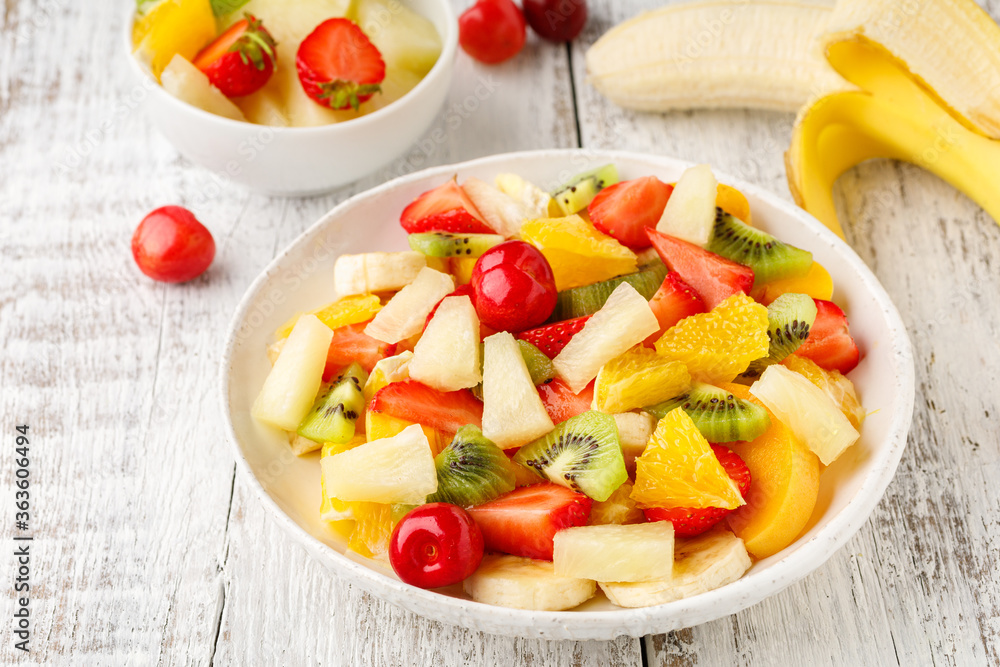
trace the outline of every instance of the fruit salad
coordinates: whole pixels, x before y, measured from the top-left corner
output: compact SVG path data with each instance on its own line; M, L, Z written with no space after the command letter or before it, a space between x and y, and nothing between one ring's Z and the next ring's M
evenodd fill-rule
M170 94L194 106L222 117L269 126L304 127L332 124L371 113L399 99L416 86L435 64L442 50L442 40L431 22L394 0L140 0L133 28L134 55Z
M498 174L493 182L451 179L414 199L399 215L411 250L339 256L333 271L337 300L291 318L267 350L273 366L251 411L258 422L285 430L295 454L319 453L320 516L349 534L349 548L365 557L387 560L402 581L425 588L460 585L477 602L534 610L570 610L601 592L613 605L642 608L696 595L738 580L755 561L778 553L796 540L814 513L822 470L857 441L865 414L848 374L861 358L843 311L833 303L832 278L807 249L791 246L754 226L749 204L739 191L717 182L709 166L692 167L673 184L650 176L621 181L613 164L578 175L551 194L515 174Z

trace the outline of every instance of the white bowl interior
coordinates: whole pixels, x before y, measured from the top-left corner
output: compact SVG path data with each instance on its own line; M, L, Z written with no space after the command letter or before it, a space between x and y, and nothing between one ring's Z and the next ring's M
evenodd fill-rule
M628 610L615 607L600 595L571 612L532 612L502 609L472 602L456 586L443 594L416 589L400 583L387 565L361 558L346 550L346 536L337 534L317 515L320 501L318 455L295 458L282 434L255 423L248 412L270 368L264 352L274 330L296 312L308 310L335 299L332 268L338 253L407 249L405 234L398 224L399 211L416 196L457 172L460 181L472 175L490 181L499 172L515 172L546 188L579 171L613 160L624 179L653 174L666 181L674 181L688 165L672 159L625 153L582 151L546 151L503 155L430 170L394 181L354 198L337 207L289 247L250 288L235 316L222 370L223 401L237 455L280 521L341 575L406 608L446 622L497 633L553 638L608 639L625 634L635 636L685 627L733 613L793 583L819 566L867 520L895 471L903 448L912 410L913 372L909 341L895 309L877 280L848 246L803 211L758 188L720 175L720 180L740 188L751 202L754 224L795 245L810 250L835 278L835 301L848 312L852 332L863 351L863 359L851 376L869 413L860 441L822 474L819 503L806 532L787 550L756 563L740 581L704 595L649 609Z

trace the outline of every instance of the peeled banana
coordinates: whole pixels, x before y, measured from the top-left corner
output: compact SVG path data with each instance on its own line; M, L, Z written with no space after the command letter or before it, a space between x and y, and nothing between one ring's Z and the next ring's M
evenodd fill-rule
M594 581L556 575L552 562L507 555L486 555L477 571L463 582L464 590L476 601L499 606L521 609L545 611L558 611L574 608L592 597L596 592L596 585Z
M398 290L412 282L420 271L427 265L426 258L422 253L412 251L401 252L376 252L352 255L340 255L334 265L334 281L337 294L341 297L383 291Z

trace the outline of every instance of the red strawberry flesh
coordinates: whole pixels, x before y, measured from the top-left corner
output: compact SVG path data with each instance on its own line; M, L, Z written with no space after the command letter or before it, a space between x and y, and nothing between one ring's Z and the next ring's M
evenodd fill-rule
M649 302L651 308L660 326L660 330L647 338L645 342L651 344L656 340L667 330L683 319L692 315L707 312L701 298L693 288L681 279L677 272L668 273L660 287Z
M547 412L554 424L558 424L591 409L594 393L594 381L589 384L576 395L563 380L556 378L537 387L538 393Z
M397 346L376 339L365 334L364 330L368 322L339 327L334 330L334 334L329 351L323 377L325 382L337 376L342 369L356 361L369 373L378 361L394 354Z
M454 179L434 189L421 194L403 210L400 220L402 227L409 233L418 233L436 231L455 233L496 233L488 226L475 206Z
M817 309L817 315L806 339L795 352L795 354L808 358L827 370L836 370L845 374L854 369L860 361L859 349L850 334L848 322L843 310L830 301L814 299Z
M520 332L517 337L534 345L550 358L555 358L562 350L573 336L581 330L591 315L566 320Z
M646 227L655 228L674 188L654 177L650 176L617 183L600 191L588 207L588 213L591 221L597 229L615 238L623 244L637 250L649 247L651 243L645 232Z
M670 270L678 273L680 277L698 293L707 308L711 309L732 295L739 293L749 294L754 282L754 273L752 269L724 258L685 241L661 233L646 227L646 233L661 258Z
M369 410L376 412L383 412L391 416L408 421L419 423L449 434L455 434L463 425L472 424L481 428L482 424L483 404L468 390L442 392L413 380L390 383L375 393L369 405Z
M380 90L380 85L385 77L386 66L381 54L356 23L345 18L332 18L321 23L301 43L297 53L296 65L300 81L305 92L316 102L336 110L356 109Z

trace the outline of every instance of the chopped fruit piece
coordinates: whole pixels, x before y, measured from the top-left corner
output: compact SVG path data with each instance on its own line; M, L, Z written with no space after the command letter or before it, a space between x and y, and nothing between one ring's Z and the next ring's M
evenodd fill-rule
M476 427L469 425L461 428L447 447L434 458L438 479L438 491L428 498L428 502L447 502L463 507L480 505L515 489L514 467L503 452Z
M485 64L497 64L512 58L520 52L526 40L526 21L519 7L511 0L478 0L475 4L464 11L459 18L459 42L463 50L473 58Z
M634 476L636 458L642 455L655 428L657 420L654 416L646 412L631 412L613 414L618 428L620 442L627 470Z
M552 194L553 201L557 204L563 215L569 216L584 210L602 189L617 183L619 179L617 169L614 164L608 164L575 176L567 183Z
M651 176L618 183L608 187L598 193L588 207L588 214L593 224L598 230L615 238L624 245L634 249L641 249L651 246L644 227L656 227L674 188Z
M757 398L773 413L790 428L797 438L820 458L824 465L829 465L860 438L859 432L855 429L836 403L826 393L803 376L781 365L768 366L757 382L750 389L750 393Z
M370 410L365 410L365 424L366 440L370 442L399 435L405 428L417 423L397 418L383 412L374 412ZM451 440L450 434L446 435L429 426L418 424L427 438L432 454L436 456Z
M605 501L593 503L588 525L597 525L614 524L623 525L641 523L645 521L643 512L630 497L633 487L631 483L626 481Z
M289 336L267 378L254 404L251 412L256 419L288 431L295 431L311 408L322 381L324 362L334 333L314 316L306 315L301 318Z
M413 357L409 364L409 375L413 379L444 392L472 387L481 382L479 346L480 329L478 316L468 296L456 296L443 299L414 349Z
M652 264L638 271L599 282L573 288L559 292L555 308L550 319L555 321L572 319L593 314L603 306L612 292L622 283L628 283L645 298L651 298L667 274L667 270L661 261L657 260Z
M233 120L242 121L246 120L241 110L210 82L207 76L178 53L170 61L159 77L165 91L178 99L204 111Z
M487 225L479 212L462 188L452 179L444 184L420 195L402 211L400 222L402 226L408 233L415 233L437 231L461 234L494 234L494 230Z
M754 283L753 270L684 241L647 229L651 241L665 264L696 291L708 308L712 308L731 296L739 293L748 294Z
M585 494L596 501L605 501L628 477L625 468L615 422L611 416L595 411L589 411L561 423L544 437L521 448L515 456L513 461L532 469L541 477Z
M300 81L306 94L317 103L335 110L358 109L360 105L382 90L381 85L386 75L386 68L380 52L370 41L358 25L346 18L331 18L318 25L301 43L297 52L296 65Z
M342 369L354 362L358 363L369 373L379 361L394 354L396 345L385 343L364 333L367 323L360 323L341 327L335 330L328 352L323 377L326 382L340 373Z
M646 344L652 344L667 330L686 317L706 312L704 302L694 289L680 278L676 272L671 272L666 276L657 292L653 296L649 303L651 308L659 323L661 329L645 340Z
M781 242L773 236L743 223L721 209L717 208L712 239L708 246L709 250L735 262L749 266L753 269L755 280L764 283L772 280L802 276L808 271L813 262L811 253Z
M466 511L452 504L437 502L418 507L406 514L398 523L392 533L389 552L389 559L394 571L405 583L423 588L436 588L451 585L462 581L475 572L483 558L483 540L480 530Z
M398 290L411 283L427 264L427 258L422 254L414 251L392 252L377 252L352 255L341 255L337 258L334 269L334 280L336 292L340 297L377 292Z
M161 2L138 22L132 32L137 56L149 64L153 74L158 78L176 54L188 61L192 60L201 48L216 37L216 23L209 0L173 0L166 2Z
M477 571L464 581L463 588L474 601L503 607L541 611L560 611L576 607L592 597L596 591L596 584L591 580L563 577L555 575L552 562L507 555L486 555Z
M431 257L447 258L460 257L479 257L486 251L504 241L504 237L497 234L468 234L462 235L443 232L429 232L408 235L408 242L411 248Z
M503 449L519 447L552 430L553 424L546 411L532 381L519 345L510 333L500 332L487 338L484 343L483 392L482 423L484 435Z
M746 296L741 294L729 298L710 312L686 318L663 334L655 343L657 352L666 358L678 360L686 364L693 378L711 384L731 381L746 369L753 360L766 356L769 348L767 309Z
M370 38L379 49L387 66L388 79L394 74L405 74L421 78L427 75L439 58L442 48L442 40L432 22L412 9L409 5L390 0L366 0L352 5L346 10L359 25L372 28ZM334 1L324 9L332 15L339 3ZM324 2L320 2L318 10L323 11ZM283 7L284 13L289 11Z
M576 334L553 361L557 372L574 392L578 392L594 379L603 365L643 340L658 329L658 323L647 302L631 285L624 283L616 288L603 307L588 320L581 331Z
M531 558L551 560L553 553L553 539L556 532L564 528L585 525L592 505L592 500L586 496L555 484L542 483L516 489L492 501L469 510L482 532L486 549Z
M351 440L355 434L355 423L366 405L361 387L367 379L367 373L356 362L351 364L332 386L320 394L310 413L304 418L297 431L299 435L317 442L345 443Z
M527 341L517 340L517 343L530 375L532 383L537 386L545 383L555 378L555 370L550 359L545 355L536 347Z
M212 84L228 97L239 97L252 94L264 86L272 75L277 61L275 41L259 20L248 14L245 19L236 22L214 41L199 52L192 63L207 75Z
M369 321L381 310L382 306L378 296L370 294L364 295L354 295L342 298L324 307L310 312L332 329L336 329L340 327ZM276 338L286 338L301 314L297 314L275 332Z
M519 240L512 240L500 244L485 252L478 260L473 271L471 283L475 294L475 306L483 323L496 330L519 331L537 326L546 320L551 314L556 302L556 286L552 270L543 254L529 244Z
M681 408L677 408L659 421L642 456L636 460L637 472L632 498L643 507L692 508L717 507L732 509L745 504L737 485L729 476L694 423Z
M549 194L516 174L506 173L496 175L495 180L496 187L505 194L525 204L531 212L525 219L535 219L560 215L560 210ZM518 222L519 229L523 220Z
M449 275L425 266L417 275L413 282L407 285L392 297L365 329L365 334L389 343L396 343L420 333L432 309L446 296L454 290L454 279Z
M371 558L382 556L388 552L392 532L394 525L392 506L387 504L368 502L352 502L347 504L350 508L351 515L355 520L355 525L350 537L349 548L362 555Z
M372 369L364 386L363 391L366 402L371 400L372 396L380 389L391 383L409 379L409 363L413 355L413 351L404 351L402 353L379 360Z
M546 211L530 206L518 199L511 196L476 178L468 178L462 186L462 188L474 204L489 226L505 237L510 238L519 236L521 224L525 220L547 215Z
M751 224L752 217L749 204L743 193L736 189L725 184L719 183L717 191L716 206L722 209L737 219L747 224Z
M657 232L682 240L700 247L705 247L712 237L717 201L718 183L709 165L702 164L687 169L678 181L658 221L654 226Z
M638 345L623 354L607 362L598 373L595 384L595 409L609 413L619 413L657 403L680 394L690 386L691 377L686 366L680 362L664 358L651 349Z
M817 315L808 337L796 351L799 356L808 358L825 369L838 371L845 374L854 369L859 362L860 354L857 346L850 334L847 320L843 311L833 302L816 299Z
M762 304L768 305L784 293L801 293L820 300L831 300L833 293L833 281L828 271L820 264L814 261L806 273L800 276L775 280L754 286L751 295Z
M418 425L411 425L394 437L369 442L331 457L323 459L321 464L328 495L344 501L362 501L366 502L420 504L437 489L437 477L432 454L426 437Z
M805 377L822 390L836 403L855 429L860 430L866 415L855 388L852 382L838 371L834 370L827 371L823 369L810 359L793 354L783 359L782 364Z
M322 501L320 511L321 518L326 521L354 520L351 504L330 496L326 487L325 476L322 472L322 460L340 453L354 448L366 442L365 436L356 435L346 443L322 443L321 448L321 471L320 480ZM313 441L302 438L301 439L311 443Z
M644 511L645 517L648 521L663 521L672 522L677 537L689 537L699 535L709 530L730 514L734 510L714 507L704 508L649 508ZM711 448L728 475L738 484L740 495L746 500L751 486L751 473L748 467L740 457L731 450L721 446L712 444Z
M594 384L590 383L578 393L574 393L563 380L556 378L551 381L537 387L538 393L547 412L554 424L559 424L591 409L594 393Z
M682 408L692 419L704 437L714 443L752 440L760 435L769 427L769 416L765 409L751 402L738 398L730 391L711 385L695 382L688 391L662 403L644 408L659 419L678 407Z
M428 426L445 433L454 434L463 426L470 424L481 427L482 423L483 405L468 391L441 392L413 380L407 380L390 384L378 391L373 397L369 406L369 412L384 412L395 417Z
M556 357L562 350L573 336L581 330L588 319L589 315L520 332L518 338L531 343L551 359Z
M727 530L718 528L708 533L694 538L682 538L675 541L673 574L671 578L647 582L622 583L601 582L600 586L611 602L619 606L632 608L654 606L697 595L713 590L737 580L750 568L752 562L742 541Z
M635 254L613 238L597 231L593 226L578 215L570 215L569 217L526 221L522 224L521 233L524 240L539 248L548 261L555 277L556 288L560 291L608 279L620 275L635 272L637 267Z
M670 524L658 522L632 525L607 524L568 528L557 533L554 539L553 565L557 575L604 581L629 582L671 579L673 568L674 531Z
M817 500L819 489L820 463L818 457L797 440L788 427L775 418L765 433L752 441L732 443L730 447L743 459L753 479L753 492L744 495L748 504L731 513L727 520L729 526L745 543L747 549L754 557L762 559L781 551L795 540L809 521ZM746 386L727 384L726 388L744 400L757 401Z
M473 272L478 258L452 258L450 264L450 272L454 277L457 285L462 286L470 284L472 279Z

